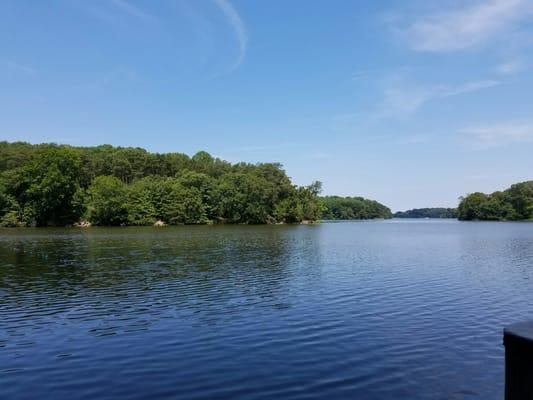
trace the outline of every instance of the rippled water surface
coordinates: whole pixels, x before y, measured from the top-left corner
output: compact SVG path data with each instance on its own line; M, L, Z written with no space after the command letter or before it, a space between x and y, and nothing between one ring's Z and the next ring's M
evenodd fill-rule
M454 221L394 221L329 223L312 226L230 226L155 228L0 230L0 399L143 399L147 398L178 399L503 399L503 364L502 327L509 323L533 317L533 223L462 223Z

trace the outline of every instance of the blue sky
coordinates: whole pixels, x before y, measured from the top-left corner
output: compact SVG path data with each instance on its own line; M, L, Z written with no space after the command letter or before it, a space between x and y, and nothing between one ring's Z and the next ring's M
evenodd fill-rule
M178 151L193 154L200 149L230 161L279 161L298 185L322 180L325 194L360 195L382 201L394 210L427 206L456 206L458 197L469 192L500 190L515 182L533 179L533 0L475 0L329 1L169 0L4 0L0 6L0 139L90 145L104 144L143 147L156 152Z

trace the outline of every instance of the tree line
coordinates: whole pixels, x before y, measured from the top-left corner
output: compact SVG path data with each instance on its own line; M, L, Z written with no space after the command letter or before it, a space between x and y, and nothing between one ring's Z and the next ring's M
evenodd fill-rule
M512 185L511 187L503 191L497 191L490 194L486 194L478 192L472 193L462 198L457 210L459 220L533 220L533 181L527 181Z
M349 197L327 196L322 198L323 206L322 218L328 220L343 220L366 219L384 219L391 218L392 214L390 209L377 201L367 199L360 197Z
M457 210L453 208L441 208L437 207L435 208L421 208L395 212L393 215L394 218L457 218Z
M297 223L305 220L332 219L342 220L355 219L390 218L392 214L389 208L378 202L360 197L319 196L321 185L319 181L305 187L294 185L279 163L240 163L232 164L201 151L191 157L182 153L151 153L143 149L105 145L93 147L75 147L63 145L0 142L0 226L64 226L86 220L96 225L151 225L157 222L170 224L244 223L253 224L276 223ZM396 213L395 217L458 218L462 220L533 220L533 180L516 184L505 190L487 194L476 192L461 198L458 209L428 208Z
M319 220L323 207L318 195L321 189L319 181L304 187L294 185L279 163L250 164L246 163L232 164L201 151L191 157L181 153L156 154L140 148L124 148L107 145L92 147L75 147L63 145L0 142L0 226L64 226L87 220L96 225L151 225L157 222L169 224L242 223L255 224L310 221Z

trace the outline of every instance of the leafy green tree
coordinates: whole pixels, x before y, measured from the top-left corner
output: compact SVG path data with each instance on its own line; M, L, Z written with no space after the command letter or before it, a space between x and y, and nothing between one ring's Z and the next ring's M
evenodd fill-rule
M0 141L0 172L11 170L15 169L20 167L28 161L37 148L37 146L32 145L28 143L23 142L19 142L11 143L4 141Z
M512 185L509 189L502 192L495 192L489 195L477 192L468 195L460 200L458 208L458 218L462 220L522 220L533 219L533 180Z
M516 219L533 219L533 181L529 181L512 185L510 188L505 191L505 196L506 200L510 203L516 214Z
M317 181L306 187L301 187L297 189L298 196L302 205L303 215L303 220L312 221L319 219L324 209L323 202L318 201L318 196L322 190L322 183Z
M234 223L243 223L258 224L271 222L271 214L269 214L269 202L268 192L262 179L252 175L241 173L229 173L222 177L216 189L217 202L218 206L218 214L225 222Z
M155 223L158 218L158 213L155 205L160 194L157 185L151 177L147 177L130 184L128 192L128 209L129 223L133 225L151 225Z
M215 183L216 179L204 173L200 173L188 170L186 170L177 175L177 182L188 191L184 198L188 199L191 210L197 210L194 212L195 216L193 219L200 221L213 220L217 218L215 200L213 196L213 193L215 189Z
M177 180L174 179L170 181L171 185L168 195L168 201L164 202L161 210L162 216L162 220L169 224L175 225L180 224L193 223L191 215L190 204L186 204L187 195L186 190ZM203 223L199 221L198 223Z
M11 227L20 226L22 223L20 216L20 207L17 202L14 196L8 193L7 186L6 188L5 180L0 178L0 227Z
M294 223L300 222L304 220L304 207L302 203L301 199L296 191L293 193L276 204L274 208L274 217L277 222Z
M458 207L458 218L461 220L475 220L484 219L484 213L483 211L488 201L488 197L485 193L475 192L461 199L460 203Z
M37 150L27 162L17 170L14 176L18 177L18 182L13 187L15 196L23 209L23 218L27 224L40 226L55 225L64 225L76 222L84 212L83 196L78 180L81 170L81 161L78 153L69 148L50 145Z
M117 178L112 176L99 176L94 179L88 190L89 196L89 203L88 208L90 221L97 225L118 225L128 223L128 196L127 189L124 183Z
M183 222L186 224L204 224L209 222L209 219L207 217L207 208L205 204L202 199L202 194L197 189L189 188L185 188L182 193L181 202L185 210L185 214Z
M208 222L208 208L205 200L209 198L210 184L210 178L205 174L187 171L179 178L147 177L136 181L130 186L129 199L129 223L135 225L152 225L157 219L169 224L199 224Z
M161 155L163 161L162 162L164 166L164 175L169 176L174 176L179 173L186 170L192 169L191 160L186 154L178 153L169 153Z
M116 177L123 181L128 183L133 180L133 174L132 167L128 159L124 155L120 154L112 158L112 174Z

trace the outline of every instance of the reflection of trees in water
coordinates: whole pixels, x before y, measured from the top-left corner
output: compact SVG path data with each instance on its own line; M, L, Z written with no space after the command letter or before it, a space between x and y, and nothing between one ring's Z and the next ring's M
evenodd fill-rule
M176 318L193 316L198 322L214 322L233 317L238 313L257 312L265 308L283 308L290 305L289 296L283 289L292 277L291 268L302 261L301 244L310 239L305 233L311 227L271 226L229 226L225 227L191 227L160 229L103 229L83 231L41 231L37 234L6 236L0 243L0 290L4 299L0 311L18 318L26 316L55 319L51 314L59 313L69 320L99 321L105 334L105 319L114 325L124 326L128 320L146 326L153 320L167 316Z

